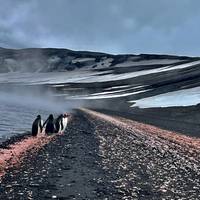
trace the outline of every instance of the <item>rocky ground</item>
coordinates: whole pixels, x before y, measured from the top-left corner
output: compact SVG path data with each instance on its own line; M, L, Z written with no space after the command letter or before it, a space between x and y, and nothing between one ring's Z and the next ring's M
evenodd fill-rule
M81 110L73 114L65 134L56 136L37 151L33 152L29 150L19 165L9 168L1 179L0 194L0 199L114 199L175 199L200 199L200 193L199 191L200 187L200 139L193 138L167 131L120 117L106 115L88 110Z
M173 131L184 134L185 135L193 137L200 137L200 106L199 104L194 106L177 107L173 107L161 108L163 107L155 108L133 108L131 109L124 106L119 107L117 111L117 109L113 110L107 109L95 109L96 111L110 115L119 116L126 118L131 119L135 121L141 122L146 124L153 125L162 129ZM113 102L113 105L119 105L115 102ZM109 106L112 108L112 105Z

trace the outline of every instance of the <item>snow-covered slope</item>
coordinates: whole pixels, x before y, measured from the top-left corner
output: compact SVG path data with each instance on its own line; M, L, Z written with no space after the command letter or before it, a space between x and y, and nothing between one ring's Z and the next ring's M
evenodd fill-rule
M200 59L196 58L164 55L150 55L146 54L136 55L112 55L103 53L85 52L81 52L64 49L31 49L13 50L0 48L0 84L7 85L26 85L33 86L44 85L53 90L56 97L78 100L103 100L118 101L125 103L130 109L135 106L144 107L160 107L194 105L200 103L200 88Z

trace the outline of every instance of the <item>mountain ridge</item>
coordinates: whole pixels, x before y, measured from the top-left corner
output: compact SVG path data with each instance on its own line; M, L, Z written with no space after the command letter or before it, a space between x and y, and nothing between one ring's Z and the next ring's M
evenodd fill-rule
M168 59L167 60L191 61L195 61L200 59L200 57L178 56L174 55L154 54L111 54L99 52L85 51L76 51L68 49L58 48L33 48L13 49L9 49L0 47L0 73L14 72L18 71L23 72L40 72L63 71L69 71L86 67L93 68L103 68L110 67L126 63L130 66L135 66L136 62L155 60L159 63L159 59L162 60Z

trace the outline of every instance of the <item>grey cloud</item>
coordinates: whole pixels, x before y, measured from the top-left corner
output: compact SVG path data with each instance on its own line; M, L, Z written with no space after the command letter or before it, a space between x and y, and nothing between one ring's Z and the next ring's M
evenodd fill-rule
M197 0L127 0L44 0L18 0L14 1L10 0L0 0L1 5L0 12L0 46L16 48L29 47L61 47L79 50L88 50L101 51L115 53L158 53L175 54L198 55L200 48L198 37L200 34L200 29L198 25L200 18L200 2Z

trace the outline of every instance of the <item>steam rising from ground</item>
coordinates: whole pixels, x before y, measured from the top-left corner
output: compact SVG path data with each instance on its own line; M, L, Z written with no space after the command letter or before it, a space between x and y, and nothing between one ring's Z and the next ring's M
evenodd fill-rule
M56 118L59 114L67 112L71 112L73 108L75 108L83 106L84 101L68 101L62 98L55 97L54 91L50 90L46 86L46 88L41 87L37 88L29 87L16 87L13 86L9 87L5 87L0 90L0 142L5 140L13 135L20 134L29 131L31 131L31 127L34 120L39 113L45 121L49 114L53 114Z
M27 107L40 110L41 109L57 112L60 112L66 109L66 106L62 103L56 103L56 102L51 96L47 95L43 96L39 96L29 93L24 94L18 93L11 93L3 91L4 92L0 92L0 102L4 102L9 104L13 104Z
M44 90L38 89L20 89L12 88L8 90L10 91L6 91L4 90L0 91L0 103L13 104L16 106L22 106L26 108L29 108L37 110L44 110L49 112L56 113L70 112L73 108L80 107L83 105L83 101L68 101L63 99L59 99L55 97L53 91L48 90L48 89Z

